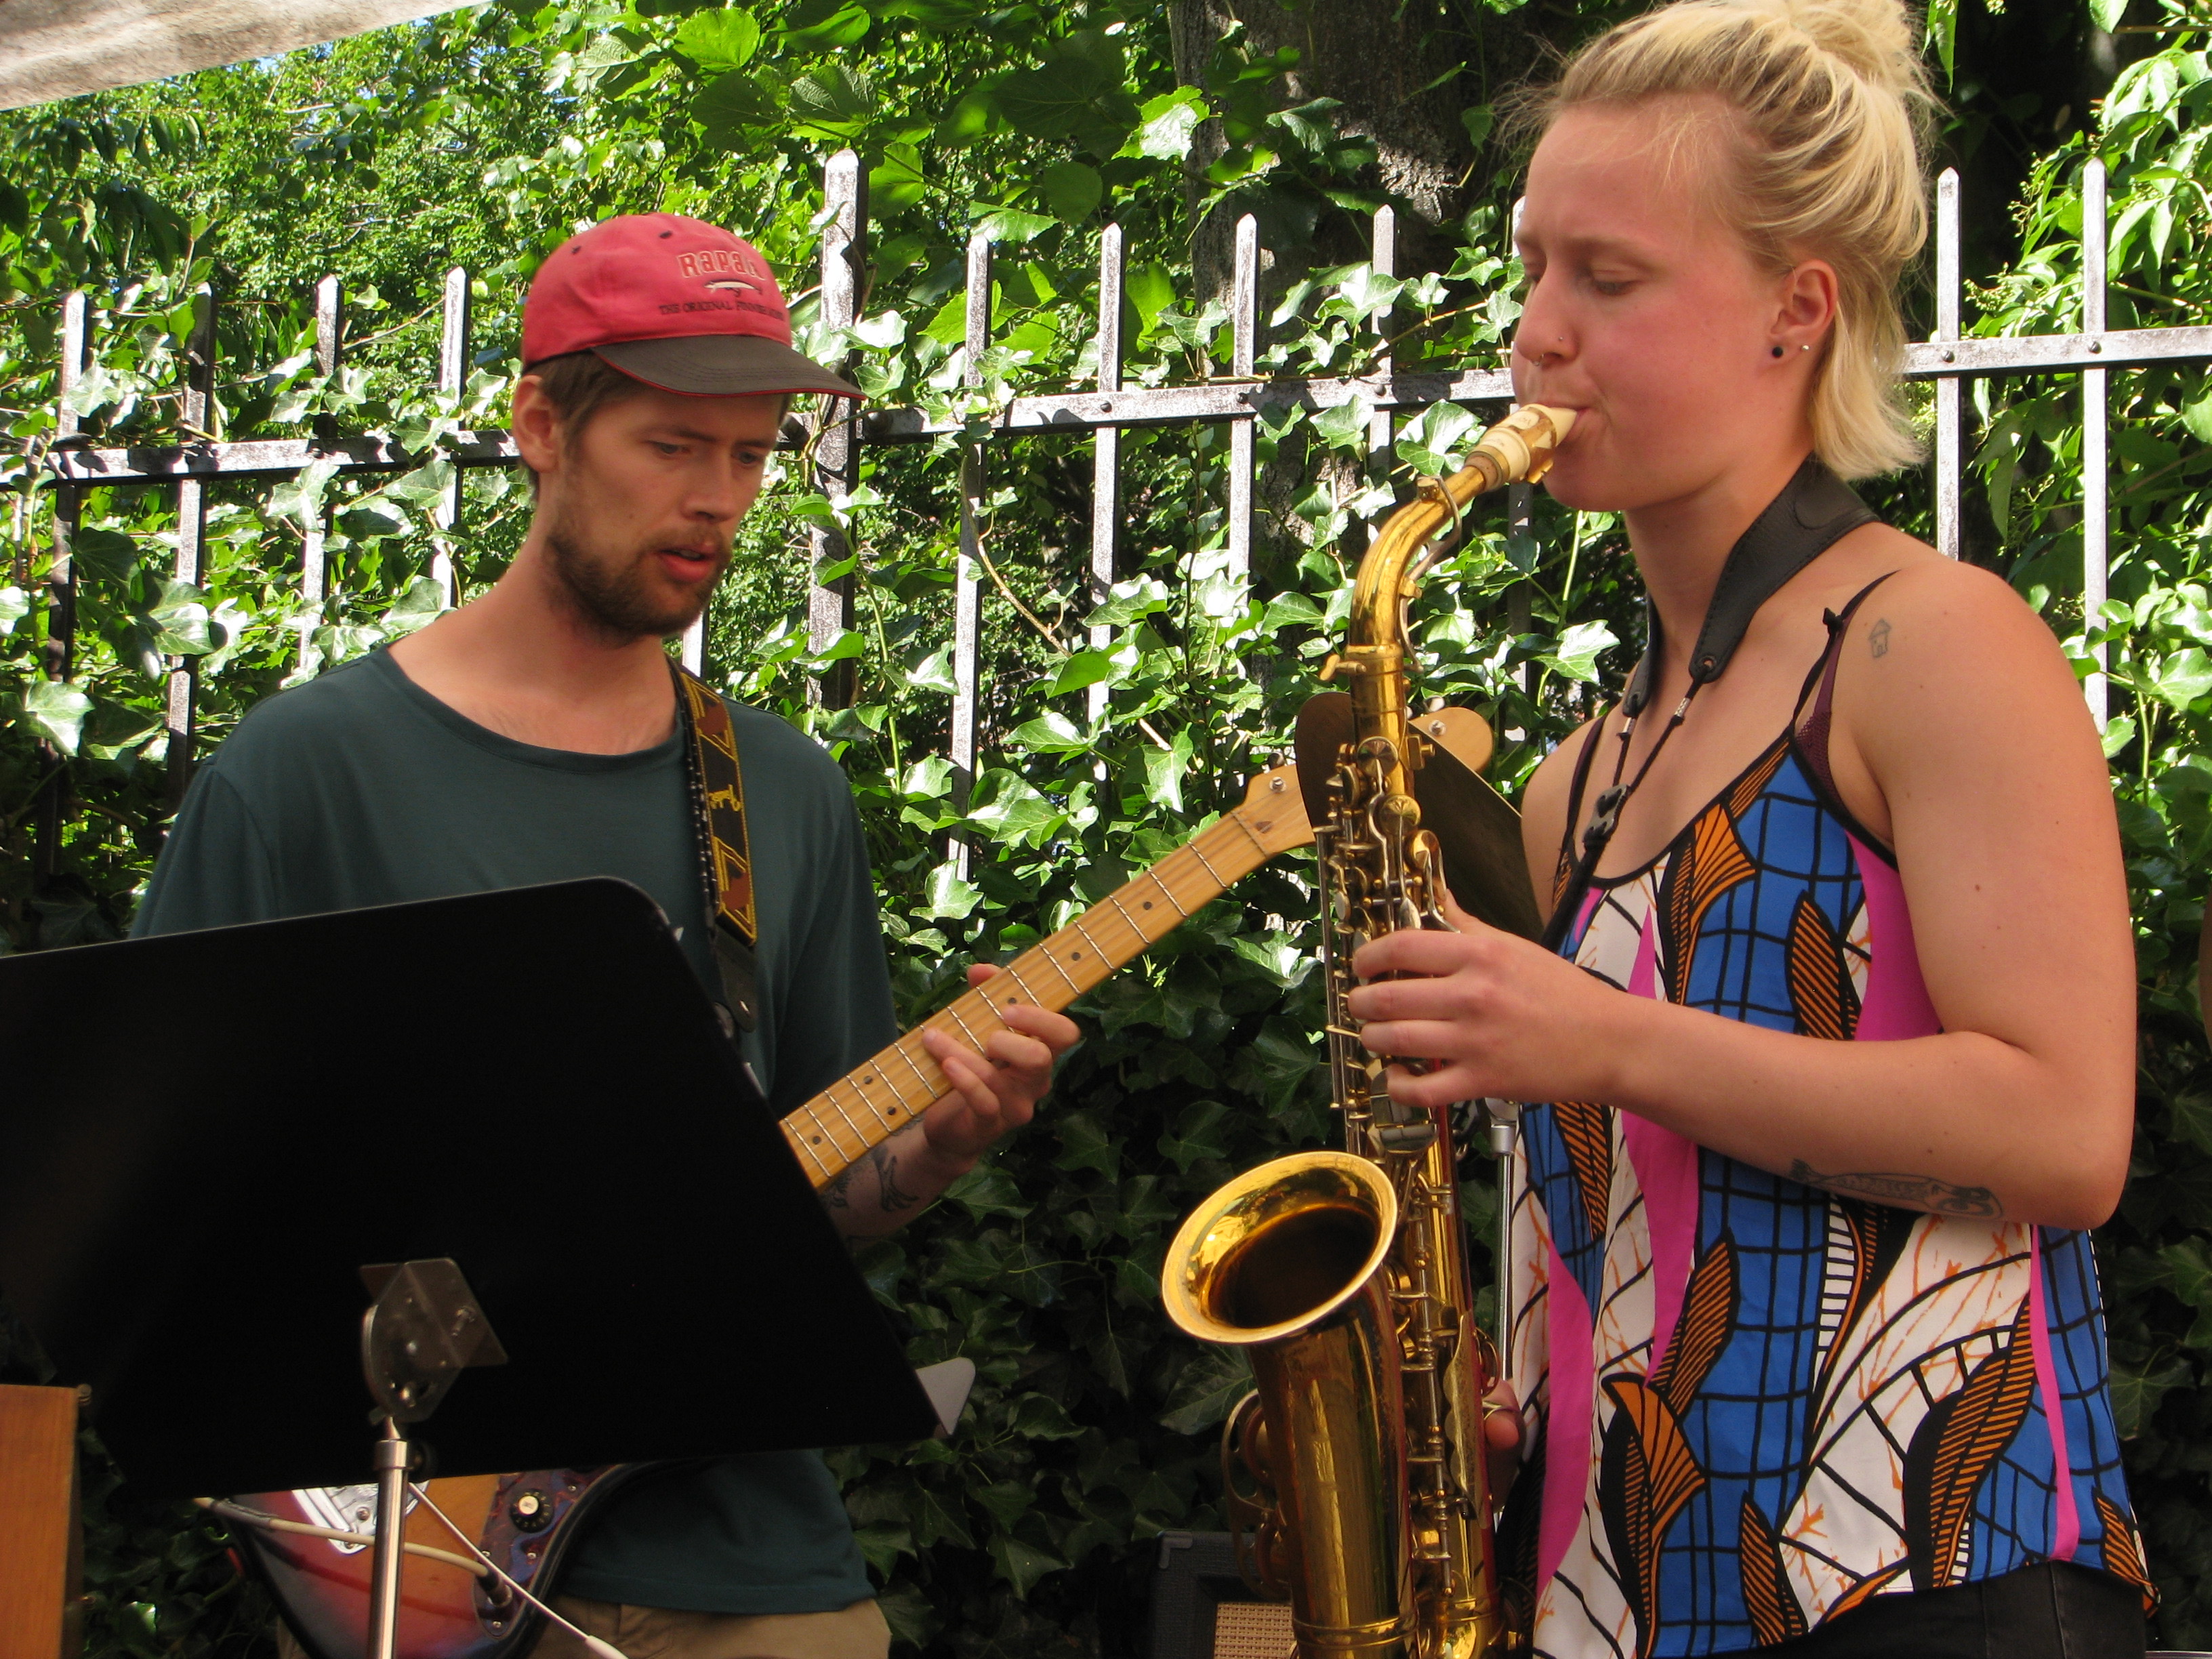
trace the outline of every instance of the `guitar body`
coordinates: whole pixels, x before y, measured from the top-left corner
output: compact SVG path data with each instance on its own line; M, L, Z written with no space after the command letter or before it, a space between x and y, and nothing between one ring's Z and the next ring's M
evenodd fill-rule
M550 1583L581 1529L577 1523L645 1465L619 1465L589 1470L556 1469L432 1480L425 1488L434 1504L515 1580L538 1595L538 1582ZM368 1547L239 1524L232 1532L278 1602L287 1623L313 1659L364 1659L373 1554ZM401 1659L507 1659L525 1653L544 1622L543 1614L501 1585L498 1600L476 1575L435 1559L410 1555L404 1563L398 1648ZM366 1486L249 1495L234 1501L279 1519L355 1532L374 1531L376 1488ZM407 1541L465 1556L468 1552L427 1506L410 1504L404 1532Z

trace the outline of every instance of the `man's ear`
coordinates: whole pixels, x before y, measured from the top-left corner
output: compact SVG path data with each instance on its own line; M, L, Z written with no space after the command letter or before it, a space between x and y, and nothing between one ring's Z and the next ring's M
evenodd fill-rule
M510 432L524 464L540 477L558 471L562 455L562 422L538 374L526 374L518 380L513 392Z

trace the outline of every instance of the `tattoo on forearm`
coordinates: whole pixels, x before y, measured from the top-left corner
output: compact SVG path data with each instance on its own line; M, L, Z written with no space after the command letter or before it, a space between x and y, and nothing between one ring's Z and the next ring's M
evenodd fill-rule
M1869 632L1868 640L1872 657L1878 659L1885 656L1889 647L1892 628L1890 622L1885 617L1877 620Z
M1788 1176L1802 1183L1895 1206L1917 1209L1941 1215L1994 1219L2002 1218L2003 1209L1991 1189L1983 1187L1958 1186L1930 1177L1899 1173L1821 1173L1801 1159L1793 1162Z
M842 1209L849 1207L850 1188L854 1170L849 1167L828 1183L823 1189L823 1201L827 1207Z
M899 1156L890 1150L888 1145L878 1145L871 1154L871 1161L878 1173L880 1206L885 1212L896 1212L912 1207L921 1201L919 1194L909 1193L900 1188L896 1180Z

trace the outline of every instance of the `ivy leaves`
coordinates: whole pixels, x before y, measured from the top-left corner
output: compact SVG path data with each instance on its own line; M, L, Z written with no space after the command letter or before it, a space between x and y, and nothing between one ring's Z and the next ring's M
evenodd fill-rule
M1010 128L1028 138L1071 141L1097 157L1114 155L1141 118L1139 106L1124 88L1126 64L1119 42L1099 29L1079 29L1047 44L1034 67L1012 71L988 84L979 94Z

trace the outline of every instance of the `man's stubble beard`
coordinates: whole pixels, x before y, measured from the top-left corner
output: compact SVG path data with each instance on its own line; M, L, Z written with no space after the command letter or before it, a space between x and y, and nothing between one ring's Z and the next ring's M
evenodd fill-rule
M634 553L625 561L610 562L594 556L573 512L564 506L547 535L548 565L565 595L585 621L613 640L625 641L641 637L667 639L685 632L702 612L715 583L702 583L696 603L655 603L646 561L652 553Z

